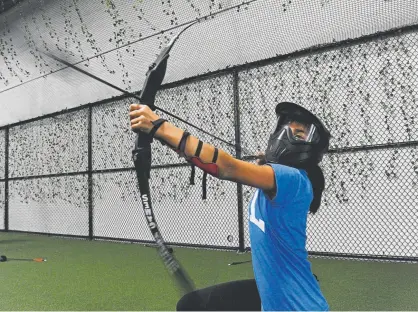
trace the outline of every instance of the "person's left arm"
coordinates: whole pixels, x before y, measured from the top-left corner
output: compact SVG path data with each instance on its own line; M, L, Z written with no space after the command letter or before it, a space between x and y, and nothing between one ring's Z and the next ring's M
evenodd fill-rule
M234 158L233 156L218 148L218 155L215 166L217 171L215 176L220 179L228 180L267 190L275 189L275 182L273 169L269 166L260 166ZM130 109L131 129L136 132L140 131L149 133L154 126L152 122L161 118L147 106L138 104L131 104ZM169 122L165 122L160 127L155 134L155 137L163 141L173 149L178 151L179 142L183 136L184 131ZM201 169L205 170L205 166L212 163L215 151L215 147L210 144L203 143L198 159L202 164ZM199 139L190 135L187 139L184 152L185 157L189 160L194 156L199 143Z

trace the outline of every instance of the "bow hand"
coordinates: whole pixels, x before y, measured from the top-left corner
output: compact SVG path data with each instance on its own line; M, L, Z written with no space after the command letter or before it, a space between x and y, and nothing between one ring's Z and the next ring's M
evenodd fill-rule
M140 104L131 104L130 107L129 117L130 117L131 130L137 133L143 132L141 133L149 134L151 130L154 126L153 122L161 118L148 106Z

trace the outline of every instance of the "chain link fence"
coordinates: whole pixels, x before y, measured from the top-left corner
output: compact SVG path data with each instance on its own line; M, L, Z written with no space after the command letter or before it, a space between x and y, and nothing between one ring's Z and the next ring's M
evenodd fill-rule
M231 0L227 6L214 5L211 10L228 16L229 21L243 27L225 28L225 36L234 37L236 41L227 40L212 47L211 61L221 54L229 56L206 65L183 62L205 54L217 33L208 31L204 24L184 41L189 43L206 38L200 47L190 52L186 44L176 47L178 55L187 55L169 66L167 82L157 96L156 105L231 143L232 147L177 121L172 121L179 127L235 156L252 162L257 151L264 151L275 121L274 108L278 102L291 101L301 104L321 118L332 134L330 150L322 162L326 183L321 206L317 214L308 218L308 249L311 254L369 258L418 260L418 127L416 122L418 91L418 28L391 19L389 14L382 25L365 17L375 1L364 4L365 15L355 17L364 24L361 31L354 27L356 20L343 16L341 24L351 31L327 30L312 37L300 35L296 43L291 31L280 36L281 48L262 34L273 34L275 17L286 25L292 18L283 14L292 9L296 19L305 20L309 4L297 6L290 1L282 1L280 12L268 11L269 5L278 5L270 1L251 1L240 6ZM7 81L10 98L30 97L40 90L46 102L61 99L76 102L82 99L95 103L27 121L9 125L0 130L0 230L42 233L100 239L111 239L153 243L142 211L131 155L135 135L129 130L128 106L137 100L125 97L109 98L115 94L94 82L88 82L88 88L79 89L88 79L56 64L49 75L44 58L37 58L37 68L49 83L41 82L33 72L19 81L17 73ZM202 172L197 169L194 184L190 182L191 167L174 152L154 141L150 186L155 215L164 238L169 244L245 251L251 248L248 233L248 204L255 189L208 177L206 200L202 200ZM67 45L82 56L87 47L76 40L74 21L80 7L97 16L103 13L117 24L112 40L122 40L113 54L102 55L113 43L103 43L106 31L88 27L88 20L78 19L77 30L92 39L88 43L97 56L81 63L90 67L89 71L111 81L117 81L109 64L118 64L126 91L141 83L142 73L153 58L156 46L162 47L173 32L152 37L156 29L137 37L123 22L121 15L131 23L139 16L142 23L149 23L139 6L131 13L109 6L105 12L93 13L96 4L76 0L72 11L58 1L51 7L66 14L53 20L41 9L39 17L48 31L42 46L51 47L51 38L67 38L54 48ZM245 26L256 13L267 16L260 27L260 49L247 49L249 41L243 40L246 31L258 32ZM403 16L409 24L417 19L407 7L384 2L393 9L392 17ZM172 14L168 2L164 8L171 15L173 27L180 27L189 17ZM332 13L324 0L321 7L313 7L312 16ZM34 5L36 1L21 2L7 18ZM191 1L181 2L194 14L205 16ZM324 20L310 18L313 29L324 29ZM33 56L25 54L20 67L22 72ZM59 31L50 25L64 22L66 26ZM139 49L144 55L140 63L134 57ZM130 33L133 43L121 50ZM218 28L225 24L225 20L214 18ZM151 40L138 40L149 35ZM38 22L24 21L24 25ZM388 31L393 26L402 28ZM238 144L244 148L240 154ZM5 74L0 80L8 80Z
M308 248L311 252L390 256L397 257L416 257L418 249L416 228L418 220L417 191L418 166L417 141L417 96L418 62L417 58L418 38L416 31L394 36L376 38L368 42L344 46L291 58L261 67L241 71L239 75L240 91L241 131L243 145L248 147L255 143L258 149L266 146L269 132L274 126L274 106L281 101L292 101L300 103L320 117L331 132L330 153L326 155L322 163L326 180L326 189L323 196L322 207L316 215L309 218ZM252 192L245 187L245 207L249 202ZM247 231L245 245L250 245Z

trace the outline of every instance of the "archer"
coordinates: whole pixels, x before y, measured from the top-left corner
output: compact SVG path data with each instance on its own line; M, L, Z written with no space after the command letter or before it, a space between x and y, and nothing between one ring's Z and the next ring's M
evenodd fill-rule
M329 146L330 133L318 118L309 111L294 103L284 102L276 105L277 124L269 139L264 158L257 165L237 159L224 151L202 141L161 118L146 105L132 104L130 110L131 129L135 132L142 132L154 137L175 150L188 161L214 177L255 187L256 191L250 203L249 212L249 222L254 280L234 281L190 292L181 298L177 305L177 310L323 310L329 310L328 304L322 293L318 282L312 272L306 248L306 230L308 213L316 213L319 208L325 183L322 171L318 165Z

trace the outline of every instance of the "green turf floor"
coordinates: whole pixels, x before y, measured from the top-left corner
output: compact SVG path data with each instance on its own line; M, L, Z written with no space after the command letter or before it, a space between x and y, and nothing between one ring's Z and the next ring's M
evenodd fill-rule
M132 311L145 310L174 310L179 296L172 282L158 257L155 249L135 244L127 244L111 242L78 240L25 234L0 232L0 254L12 258L21 258L45 257L49 260L43 263L12 261L0 263L0 310L128 310ZM418 264L387 263L321 259L311 259L313 270L319 277L322 289L332 310L418 310ZM228 266L230 262L251 259L249 254L239 255L233 252L202 250L183 248L175 248L175 254L192 277L199 288L216 283L252 277L251 264Z

